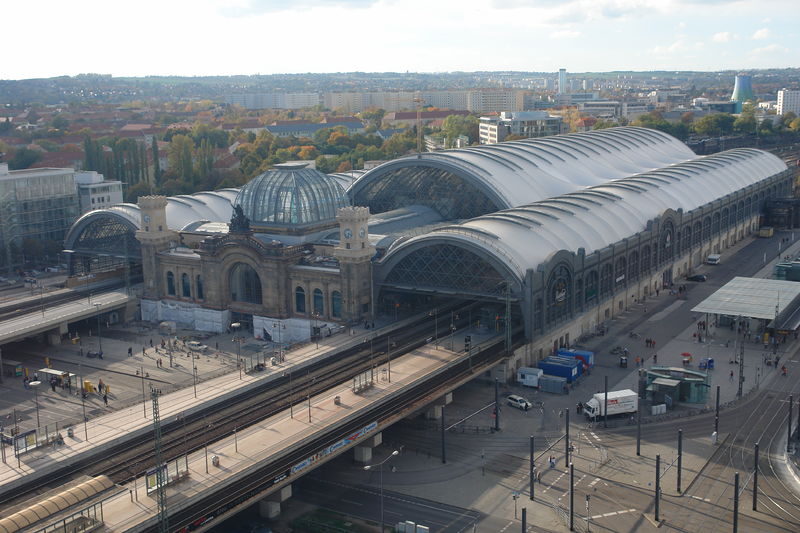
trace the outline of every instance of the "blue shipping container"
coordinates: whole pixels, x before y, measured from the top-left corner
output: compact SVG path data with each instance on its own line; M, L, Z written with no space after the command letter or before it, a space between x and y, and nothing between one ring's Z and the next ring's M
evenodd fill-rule
M570 383L578 378L577 369L575 366L569 366L555 362L549 362L544 360L539 363L539 367L547 374L548 374L565 378Z
M575 358L563 356L552 356L545 358L546 361L554 363L561 364L571 367L577 368L577 375L580 376L583 374L583 362L580 360Z
M594 366L594 352L584 350L568 349L560 349L556 354L573 357L579 359L583 361L584 366L591 368Z

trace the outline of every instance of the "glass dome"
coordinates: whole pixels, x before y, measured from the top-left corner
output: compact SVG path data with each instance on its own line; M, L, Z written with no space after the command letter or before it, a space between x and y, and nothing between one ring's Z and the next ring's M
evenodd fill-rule
M338 209L349 205L349 200L344 189L335 179L314 169L306 168L306 163L278 164L268 171L256 177L241 188L234 203L240 205L251 223L256 226L296 226L311 225L335 220Z

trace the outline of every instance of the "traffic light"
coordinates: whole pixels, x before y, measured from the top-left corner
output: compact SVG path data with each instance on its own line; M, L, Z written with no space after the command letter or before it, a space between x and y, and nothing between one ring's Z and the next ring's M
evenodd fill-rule
M467 335L464 339L464 352L469 352L471 348L471 335Z

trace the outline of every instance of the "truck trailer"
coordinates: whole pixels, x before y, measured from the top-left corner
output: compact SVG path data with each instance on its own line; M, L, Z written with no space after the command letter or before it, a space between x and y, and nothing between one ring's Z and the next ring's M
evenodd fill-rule
M608 391L608 416L623 414L634 413L638 410L638 396L636 392L626 389L627 390ZM605 416L604 405L605 407L605 393L600 392L593 395L584 405L584 413L589 418L593 418Z

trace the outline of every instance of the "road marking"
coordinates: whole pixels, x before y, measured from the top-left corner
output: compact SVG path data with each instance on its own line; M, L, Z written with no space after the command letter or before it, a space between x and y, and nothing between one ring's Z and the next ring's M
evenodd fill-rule
M703 498L695 495L690 495L691 498L702 501L710 503L711 501L711 500L707 498Z
M341 502L356 505L361 506L364 504L362 503L353 501L342 499Z
M500 533L504 532L507 529L512 525L513 525L513 522L510 522L500 530Z
M594 438L599 441L602 440L595 432L590 432L591 436Z
M589 487L592 487L600 481L600 478L596 478L591 482L589 483Z
M624 510L612 512L596 515L589 517L593 520L624 514L636 512L638 511L635 509L627 509L629 510Z
M543 493L545 493L563 478L566 473L562 472L552 483L548 485L548 487L544 489Z

